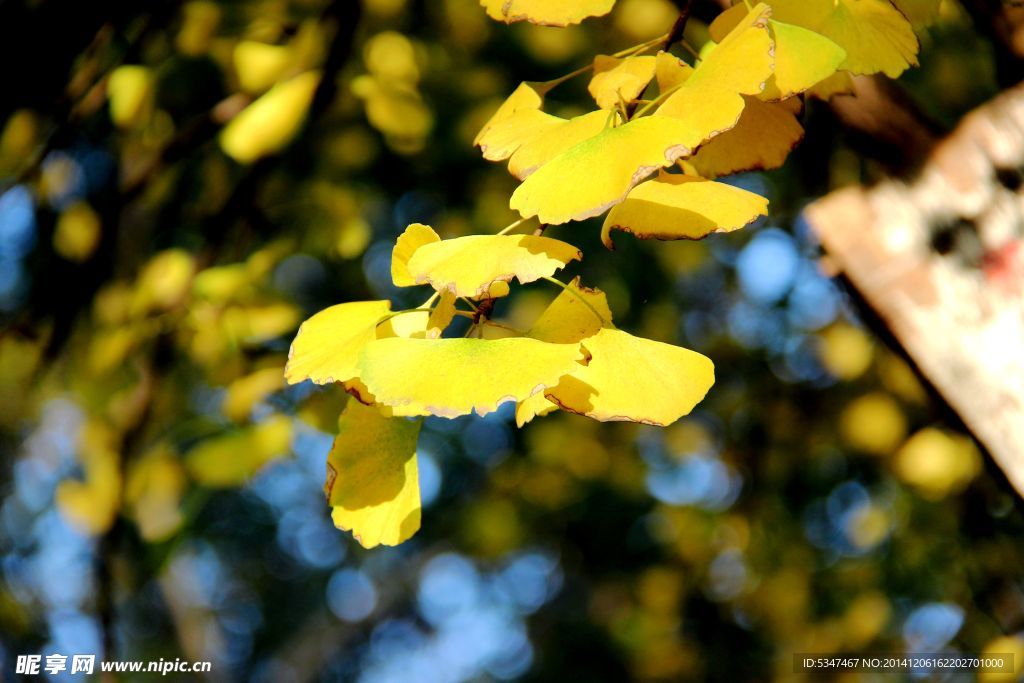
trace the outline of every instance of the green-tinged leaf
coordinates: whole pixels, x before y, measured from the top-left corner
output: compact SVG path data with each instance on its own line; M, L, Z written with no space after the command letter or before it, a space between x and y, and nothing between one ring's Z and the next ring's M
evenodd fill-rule
M382 545L395 546L410 538L420 528L421 508L416 451L416 445L422 421L384 416L375 408L350 400L338 423L338 433L328 457L325 490L329 505L333 508L332 518L338 528L352 532L356 540L366 549Z

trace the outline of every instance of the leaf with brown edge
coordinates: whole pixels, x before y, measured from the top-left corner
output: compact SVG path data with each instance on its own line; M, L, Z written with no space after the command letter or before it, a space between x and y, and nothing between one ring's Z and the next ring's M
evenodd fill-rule
M774 169L783 165L791 151L800 143L804 136L804 130L797 117L803 108L800 98L795 97L779 102L764 102L757 98L746 95L747 102L739 122L735 127L707 142L687 161L702 177L711 178L749 171Z
M409 538L420 528L421 512L416 446L422 420L410 420L384 416L375 408L350 400L339 419L338 432L327 460L327 474L324 489L335 525L340 529L352 532L356 540L366 549L381 545L395 546Z
M437 292L450 291L457 296L472 298L491 298L495 291L491 287L498 282L508 282L515 278L524 284L549 276L573 260L579 260L582 256L577 248L565 242L541 236L527 235L472 235L424 245L415 252L408 262L409 272L418 284L430 284Z
M611 11L616 0L479 0L490 18L510 24L515 22L524 21L540 25L562 27L579 23L586 18L605 15Z
M714 367L709 358L688 349L634 336L620 330L606 327L582 342L591 355L589 365L580 367L544 394L562 409L603 421L629 421L666 427L690 412L704 397L714 382Z
M612 249L611 234L612 230L622 230L642 239L676 240L681 239L700 239L713 232L728 232L744 227L767 213L768 199L740 188L694 176L663 173L656 178L637 186L626 199L609 213L602 228L602 242Z

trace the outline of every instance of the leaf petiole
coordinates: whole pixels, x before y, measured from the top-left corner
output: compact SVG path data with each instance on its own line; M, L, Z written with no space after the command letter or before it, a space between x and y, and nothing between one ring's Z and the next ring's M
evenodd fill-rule
M531 219L532 217L522 218L518 220L507 226L497 233L499 235L503 235L507 234L513 230Z

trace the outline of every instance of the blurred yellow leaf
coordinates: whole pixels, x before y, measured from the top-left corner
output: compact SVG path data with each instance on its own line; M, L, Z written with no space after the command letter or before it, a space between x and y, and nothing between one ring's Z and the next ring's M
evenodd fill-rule
M180 503L187 486L187 479L181 462L169 447L158 447L131 463L128 470L125 488L125 501L130 507L142 538L150 542L159 542L173 535L179 528L183 520Z
M443 339L425 340L398 338L376 340L366 346L360 360L360 377L378 404L395 407L405 414L428 414L451 418L475 412L482 416L494 411L504 401L520 401L557 384L561 377L577 367L583 355L578 344L550 344L529 338L481 339Z
M694 176L663 173L655 179L642 183L632 190L625 200L610 211L602 227L602 241L611 249L611 230L623 230L643 239L700 239L713 232L728 232L744 227L767 213L768 199L740 188Z
M221 10L218 4L205 0L186 2L183 8L183 21L175 40L178 50L183 54L195 57L203 54L208 50L221 18Z
M617 329L606 327L584 340L582 344L592 357L586 366L577 365L573 372L544 394L563 409L602 421L629 421L665 426L688 414L704 397L714 382L714 366L709 359L694 351L634 336Z
M301 325L289 351L289 359L285 369L285 378L290 385L309 379L318 384L340 382L359 377L359 355L364 346L376 337L377 323L389 313L391 305L389 301L367 301L344 303L330 307L314 315Z
M414 84L419 81L420 73L416 60L415 47L407 37L395 31L384 31L373 36L367 40L363 51L365 64L370 73L383 80L400 81Z
M451 291L458 296L474 298L489 297L492 284L501 281L508 282L515 278L524 284L551 275L571 261L581 259L581 251L567 243L547 237L530 235L472 235L464 237L428 243L419 247L408 260L407 268L416 283L429 284L438 292Z
M132 307L134 313L140 314L155 310L170 309L182 301L189 290L194 271L194 258L184 249L169 249L155 255L143 268L136 282Z
M564 27L570 24L577 24L589 17L600 16L609 13L616 0L480 0L488 15L495 20L511 23L525 20L535 24Z
M840 417L839 431L843 438L853 446L865 452L877 455L885 455L893 452L905 438L907 431L907 420L898 403L890 395L880 392L865 394L851 402L843 411Z
M74 526L86 534L95 536L106 532L115 521L120 504L122 483L120 471L119 435L106 425L96 420L90 420L83 427L78 438L78 453L85 480L66 480L59 483L55 493L57 505L62 515Z
M406 82L385 80L369 75L364 75L353 80L351 85L353 93L366 102L366 116L371 125L385 135L392 147L398 146L398 152L407 149L401 145L408 145L408 151L415 151L433 127L433 115L424 103L415 85Z
M239 85L243 92L254 95L259 94L270 88L284 76L293 63L293 57L290 49L286 46L275 45L249 40L243 40L236 45L233 52L233 62Z
M275 415L258 424L219 436L206 439L187 453L185 459L186 468L194 480L203 485L213 488L224 488L242 485L269 462L287 455L292 437L293 429L291 418L281 415Z
M310 71L276 84L232 119L221 132L219 140L224 153L241 163L251 163L261 158L279 151L285 147L299 131L304 121L320 79L320 72Z
M841 323L828 328L821 333L822 344L820 354L823 365L830 373L838 378L849 381L862 375L870 366L873 359L874 351L872 342L864 331L849 324Z
M1020 673L1024 659L1024 638L1020 635L1006 635L995 638L984 646L981 656L991 658L1008 655L1012 655L1012 666L1006 667L1006 671L993 672L989 671L980 671L976 679L982 683L1014 683L1020 679Z
M594 74L588 86L588 90L601 109L614 109L621 102L630 102L640 96L655 75L656 56L632 56L621 58L603 55L597 55L594 60Z
M120 128L130 128L140 126L152 114L155 91L155 81L152 71L147 67L139 65L123 65L111 71L107 84L111 120Z
M906 482L916 488L922 496L929 499L938 500L964 489L981 471L981 458L975 445L968 437L929 427L916 432L896 453L894 467L896 474Z
M385 417L375 408L350 400L338 423L338 433L328 457L325 491L335 525L340 529L352 532L356 540L366 549L382 544L390 546L398 545L416 533L420 527L421 508L416 451L416 444L422 421Z
M77 262L83 262L89 259L99 242L101 234L101 223L99 217L89 204L83 201L77 201L68 205L61 213L57 220L53 238L53 243L55 251L66 259Z
M233 381L227 386L221 408L225 416L234 421L241 422L248 419L255 404L277 390L284 388L283 367L274 365L256 371Z

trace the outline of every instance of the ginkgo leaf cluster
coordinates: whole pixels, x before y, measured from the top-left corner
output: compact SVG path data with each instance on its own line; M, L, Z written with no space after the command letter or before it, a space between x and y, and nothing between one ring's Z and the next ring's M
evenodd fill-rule
M698 50L686 44L689 62L670 51L675 37L656 39L612 55L597 55L589 66L550 82L520 84L482 127L474 141L486 160L507 162L509 173L521 182L508 203L522 218L497 234L442 238L429 226L413 222L396 241L390 266L396 287L428 286L434 293L419 307L393 312L390 300L345 302L316 313L299 328L284 372L288 383L340 384L352 397L340 418L338 434L328 459L326 492L336 526L351 531L364 546L393 545L408 539L421 525L416 442L423 417L483 416L513 402L518 426L559 410L603 421L628 421L665 427L691 412L715 382L713 362L697 352L630 334L616 327L604 292L552 277L584 256L572 243L544 235L546 227L605 215L600 238L611 249L615 230L643 239L691 240L740 229L767 215L768 200L720 178L744 171L778 168L805 134L800 120L805 93L827 96L848 90L852 76L881 73L894 77L916 62L918 46L908 15L918 23L934 16L932 0L766 0L734 4L709 26L710 41ZM488 16L500 21L565 26L611 12L615 0L480 0ZM563 288L528 329L518 330L492 318L495 302L520 285L548 281ZM592 109L567 119L544 110L550 93L566 80L588 74ZM395 78L415 82L419 74L409 55L401 71ZM533 234L512 232L533 218L541 224ZM455 320L468 321L464 336L453 336Z

